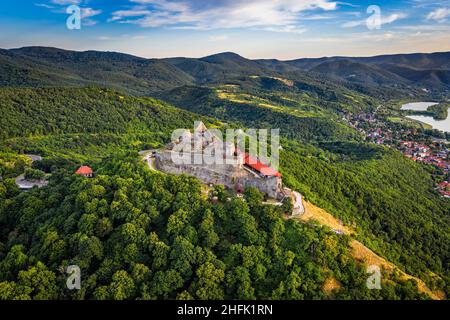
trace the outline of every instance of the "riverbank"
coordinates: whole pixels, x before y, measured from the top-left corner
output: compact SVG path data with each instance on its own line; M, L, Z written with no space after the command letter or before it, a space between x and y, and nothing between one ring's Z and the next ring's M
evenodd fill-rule
M427 129L431 127L431 129L435 129L446 132L450 132L450 119L449 114L450 104L447 102L415 102L411 103L407 103L402 105L400 109L401 114L407 119L420 122L423 128Z

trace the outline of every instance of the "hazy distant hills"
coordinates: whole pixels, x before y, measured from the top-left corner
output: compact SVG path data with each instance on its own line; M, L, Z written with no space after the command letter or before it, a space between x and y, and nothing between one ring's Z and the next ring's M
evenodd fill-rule
M228 81L255 75L262 76L281 77L308 84L317 80L335 82L352 90L356 89L363 92L370 92L385 87L390 90L394 87L399 90L412 89L450 89L450 52L423 54L390 55L364 58L348 57L336 57L312 59L301 59L289 61L269 60L251 60L230 52L222 53L198 59L190 58L146 59L120 53L91 51L79 52L43 47L25 47L25 48L6 50L0 49L0 86L7 87L76 86L105 86L120 89L133 94L145 95L187 85L224 83Z
M334 61L326 61L308 70L318 73L325 74L330 77L335 77L352 82L357 82L369 85L387 85L404 83L405 79L393 73L375 66L349 60L338 60Z
M435 86L450 87L450 52L439 52L428 54L408 54L386 55L370 57L331 57L312 59L301 59L282 62L277 62L302 70L316 72L330 76L364 84L369 84L388 85L393 83L397 84L402 83L412 85L425 86ZM275 67L280 68L274 61L260 60L260 63L272 68Z
M186 73L194 77L197 83L205 83L221 81L241 76L256 75L273 75L277 73L264 65L252 60L244 58L234 53L226 52L198 59L190 58L173 58L163 60L172 64Z

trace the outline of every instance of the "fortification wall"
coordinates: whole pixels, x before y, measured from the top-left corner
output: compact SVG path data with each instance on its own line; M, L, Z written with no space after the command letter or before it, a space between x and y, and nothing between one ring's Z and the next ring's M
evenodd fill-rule
M155 164L158 169L165 172L175 174L186 174L194 176L206 183L219 184L223 184L231 188L236 184L237 179L245 174L242 169L242 165L224 164L177 164L172 161L171 152L167 150L166 152L158 153L155 157Z
M263 178L244 169L242 164L178 164L174 163L171 156L172 152L170 151L165 151L155 155L155 165L157 169L167 173L180 175L181 174L191 175L208 184L222 184L229 188L234 189L237 184L240 184L245 187L254 187L265 193L272 198L279 199L281 196L282 185L280 177L273 177Z
M281 178L275 177L262 178L258 177L253 177L251 176L246 179L240 179L239 183L246 187L254 187L267 194L270 198L278 199L282 197L281 193L282 187L282 182Z

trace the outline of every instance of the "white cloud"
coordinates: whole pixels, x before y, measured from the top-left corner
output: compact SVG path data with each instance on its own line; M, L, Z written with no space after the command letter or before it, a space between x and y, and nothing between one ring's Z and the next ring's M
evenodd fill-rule
M51 0L51 3L59 5L73 5L73 4L77 5L81 3L83 1L81 0Z
M312 15L304 15L300 16L300 20L327 20L336 18L336 16L332 15L314 14Z
M406 14L398 13L395 14L392 14L388 16L381 16L380 25L390 24L400 19L406 18ZM351 28L361 26L365 26L367 22L367 19L361 19L363 20L351 21L347 22L343 24L342 23L342 27L347 28Z
M137 24L143 27L167 27L181 29L206 30L216 29L247 28L280 32L304 32L298 24L302 18L300 13L311 10L333 11L337 9L338 3L330 0L280 0L276 1L270 0L223 0L207 2L199 0L195 0L188 3L181 0L129 0L137 5L132 8L114 12L110 20L125 23ZM315 18L323 18L317 14Z
M423 24L421 25L411 25L399 26L395 28L397 29L409 31L418 31L435 32L446 31L450 32L450 27L449 25L445 25L427 24L428 25Z
M441 23L446 21L446 18L450 16L450 8L439 8L431 12L427 15L427 20L433 20L437 21Z
M49 9L54 9L54 6L46 4L40 3L35 3L34 5L38 7L41 7Z
M386 33L379 34L375 33L369 33L361 35L361 39L366 40L374 41L378 42L383 41L388 41L401 39L402 34L390 32L386 32Z
M59 14L67 14L66 10L66 6L73 5L80 5L89 3L89 0L49 0L52 5L37 3L35 4L36 6L43 7L50 9L51 12ZM103 10L95 9L88 7L80 7L81 11L82 25L85 26L93 26L99 22L90 18L101 14Z
M120 20L124 18L135 17L140 17L148 15L150 15L152 11L136 8L135 9L115 11L111 19L109 19L109 21L113 21Z
M102 10L96 10L92 8L81 8L81 18L87 18L92 17L98 15L102 13Z

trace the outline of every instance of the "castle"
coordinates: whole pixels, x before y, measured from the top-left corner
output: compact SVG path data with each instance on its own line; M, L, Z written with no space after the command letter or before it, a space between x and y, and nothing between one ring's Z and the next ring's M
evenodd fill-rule
M154 153L155 163L155 168L166 173L177 174L187 174L195 177L207 184L221 184L240 193L247 187L255 187L271 198L281 200L286 196L285 192L282 186L282 179L281 175L278 171L263 163L258 159L246 153L241 151L232 143L224 142L213 133L201 122L196 122L193 134L188 130L184 130L180 135L167 145L166 149ZM223 161L209 161L205 153L217 160L218 156ZM200 143L195 143L195 141L200 141Z

